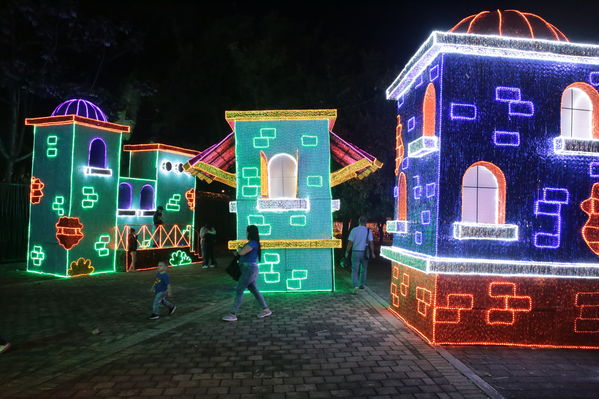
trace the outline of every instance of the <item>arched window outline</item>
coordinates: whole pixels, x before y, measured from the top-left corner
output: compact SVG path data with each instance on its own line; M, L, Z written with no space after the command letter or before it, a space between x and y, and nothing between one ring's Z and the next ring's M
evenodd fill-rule
M422 107L423 123L423 127L422 136L435 136L436 118L436 91L435 87L433 83L429 83L426 89L424 97Z
M484 161L479 161L469 166L464 173L461 186L462 206L461 214L462 222L471 223L501 224L505 224L506 192L506 182L505 177L501 169L492 163ZM478 182L478 174L480 170L476 169L477 176L475 185L466 185L466 179L471 169L481 167L487 170L495 178L496 187L490 187L480 186ZM489 196L485 190L495 190L494 200L492 206L496 207L493 223L483 222L479 221L480 206L488 204L485 198ZM476 207L475 217L473 218L470 212L466 212L466 206L470 202L466 200L467 196L474 193L475 197ZM480 218L486 217L481 214ZM481 205L481 199L483 200Z
M280 153L273 156L268 162L268 191L270 199L281 198L296 198L297 194L297 177L298 169L297 160L289 154L285 153Z
M401 122L401 116L397 114L396 137L396 148L395 171L395 176L399 176L401 165L405 156L405 149L403 141L402 134L403 126Z
M575 82L566 87L562 93L560 104L560 137L580 139L599 139L599 94L595 88L588 84L583 82ZM582 128L574 129L575 121L583 119L582 125L589 125ZM573 134L580 130L584 130L584 133L575 135ZM563 106L565 102L569 102L570 107ZM578 104L571 104L577 100ZM581 107L580 101L584 102ZM584 121L587 117L589 121Z
M101 137L96 137L90 141L88 152L88 167L92 167L97 168L106 169L107 149L105 141Z
M398 210L398 220L403 221L407 221L407 196L408 198L406 177L405 173L401 172L399 176L398 183L398 198L397 202Z
M147 184L141 187L140 194L140 209L147 210L154 210L154 188L151 184Z
M126 182L119 183L118 200L118 209L131 209L133 203L132 198L132 193L133 189L131 184Z

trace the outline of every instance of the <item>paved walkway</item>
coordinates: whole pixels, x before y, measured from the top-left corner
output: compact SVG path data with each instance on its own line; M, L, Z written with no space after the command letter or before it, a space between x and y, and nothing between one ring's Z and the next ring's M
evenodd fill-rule
M599 399L599 350L553 349L542 349L518 347L492 346L445 346L437 349L442 353L446 352L452 357L467 367L506 398L523 399L529 398L558 399ZM369 269L369 286L388 306L390 278L390 262L378 259Z
M4 280L0 300L4 307L0 325L0 332L15 344L12 350L0 356L0 397L166 397L231 398L317 398L340 397L407 398L482 398L488 396L475 383L470 371L428 345L386 312L374 295L364 292L357 296L350 294L347 273L338 273L338 292L331 293L265 294L275 314L264 320L256 319L257 307L252 297L246 296L239 322L226 323L219 320L231 303L233 284L221 269L202 269L197 266L170 269L178 311L157 321L148 321L152 271L96 276L92 278L52 279L1 271Z

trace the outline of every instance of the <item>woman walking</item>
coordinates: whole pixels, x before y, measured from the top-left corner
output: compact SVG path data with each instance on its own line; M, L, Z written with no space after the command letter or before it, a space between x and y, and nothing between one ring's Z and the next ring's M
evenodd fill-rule
M240 262L241 275L237 284L234 302L230 313L223 317L223 320L231 322L237 321L237 314L243 299L243 295L246 288L252 293L262 308L262 312L257 315L258 318L263 318L271 315L272 313L262 295L259 291L255 283L259 271L257 263L261 260L261 250L259 233L256 225L249 225L247 228L247 235L248 243L236 251L240 256L239 262Z

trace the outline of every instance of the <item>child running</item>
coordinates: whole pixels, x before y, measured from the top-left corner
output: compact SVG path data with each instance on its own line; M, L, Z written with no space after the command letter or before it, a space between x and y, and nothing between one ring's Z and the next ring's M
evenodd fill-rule
M149 318L151 320L155 320L160 318L159 313L159 305L166 306L169 310L169 315L173 314L176 309L176 305L166 298L168 297L172 297L172 291L169 277L166 272L167 266L165 262L161 261L158 265L156 277L153 285L150 290L154 295L152 313Z

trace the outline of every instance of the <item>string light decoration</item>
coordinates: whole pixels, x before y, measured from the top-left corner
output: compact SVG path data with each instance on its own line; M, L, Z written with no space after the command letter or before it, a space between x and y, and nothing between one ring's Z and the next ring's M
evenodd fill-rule
M59 218L59 219L55 226L56 228L56 233L55 235L58 242L64 249L69 250L76 246L84 238L83 225L78 217L70 217L64 216Z
M185 192L185 196L189 210L193 211L195 208L196 193L194 188L191 188Z
M188 161L183 167L199 179L208 182L215 180L236 188L236 200L229 202L229 211L237 216L237 239L228 243L229 249L235 249L245 244L247 225L257 225L264 251L257 283L262 292L276 292L332 291L334 286L333 249L341 247L341 240L333 238L332 212L338 210L341 204L332 198L331 188L350 179L362 179L382 167L382 163L371 155L347 142L331 131L337 116L337 110L269 110L265 111L227 111L224 115L234 132ZM341 169L330 173L331 158L341 165ZM235 173L228 171L235 165Z
M394 217L387 222L387 231L393 233L393 245L380 248L382 256L392 261L390 310L432 344L469 344L599 348L599 293L599 207L598 131L599 125L599 45L570 43L556 27L534 14L513 10L480 12L459 22L450 32L433 32L387 89L386 98L397 101L398 121L407 121L405 130L396 129L396 167L397 183ZM407 145L407 157L401 159L399 139Z
M68 274L70 277L83 276L88 275L94 272L94 268L91 263L91 260L80 257L75 261L71 262L70 266L68 270Z
M194 232L194 209L189 207L190 195L194 194L196 179L182 167L197 151L157 143L123 146L123 134L130 133L130 127L109 122L107 116L100 108L86 100L72 99L59 105L51 116L26 119L25 124L33 127L32 184L30 194L30 214L27 271L63 277L106 273L129 269L127 249L121 242L127 241L124 226L135 225L143 232L144 240L161 244L141 249L135 265L144 268L156 267L158 261L168 261L172 251L171 247L176 247L192 260L198 259L191 251ZM159 204L169 211L169 230L154 229L152 218ZM121 150L129 154L128 170L121 170ZM171 162L171 172L163 173L160 166L166 162ZM43 194L49 195L50 200L44 207ZM181 206L184 193L189 206Z
M43 189L45 185L39 178L31 176L30 191L30 203L34 205L36 205L40 203L42 198L44 195Z

